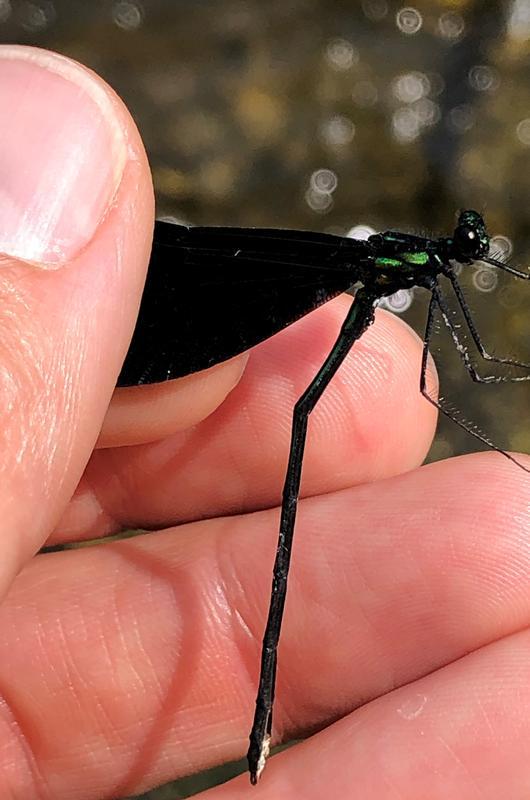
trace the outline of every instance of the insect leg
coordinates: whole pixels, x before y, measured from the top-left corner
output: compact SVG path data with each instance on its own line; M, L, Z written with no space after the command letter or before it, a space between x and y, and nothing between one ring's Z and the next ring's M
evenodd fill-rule
M451 312L438 288L433 288L433 295L440 310L445 324L449 330L455 346L462 359L466 370L472 379L478 383L489 383L521 382L530 380L530 374L518 377L508 376L482 376L478 373L470 359L468 349L460 339L457 329L451 319ZM523 366L522 363L504 359L499 359L492 357L488 360L514 364L518 366Z
M444 404L442 400L436 400L429 395L426 386L426 375L430 342L432 337L435 310L439 305L439 293L436 292L436 285L431 288L432 293L429 305L428 313L424 337L420 379L420 391L424 398L440 412L473 437L491 449L501 454L526 472L530 472L530 470L521 463L509 453L496 446L493 442L486 437L471 425L455 416Z
M530 363L521 362L517 360L509 358L493 356L486 351L474 322L471 312L456 276L450 274L449 276L459 305L461 309L467 325L479 353L484 360L518 367L526 370L530 370ZM517 378L511 378L511 382L521 380Z
M261 667L255 714L250 737L250 744L247 756L251 783L255 785L265 765L270 746L278 645L285 601L298 498L301 478L302 462L309 415L354 343L373 321L375 297L361 289L357 293L336 341L328 357L307 389L297 402L294 408L289 458L282 498L280 529L273 575L271 599L262 648Z

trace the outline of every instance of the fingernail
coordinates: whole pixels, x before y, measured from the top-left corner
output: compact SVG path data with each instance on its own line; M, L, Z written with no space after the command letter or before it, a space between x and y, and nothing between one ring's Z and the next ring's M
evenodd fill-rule
M59 55L28 47L0 46L0 108L2 112L0 131L0 253L26 261L45 269L56 269L71 259L89 243L112 202L121 180L127 156L127 142L116 111L116 101L87 70Z

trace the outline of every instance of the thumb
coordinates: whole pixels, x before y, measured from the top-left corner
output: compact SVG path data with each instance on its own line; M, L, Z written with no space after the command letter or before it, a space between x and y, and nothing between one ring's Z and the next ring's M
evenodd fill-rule
M0 46L0 107L4 110L0 141L0 595L27 559L41 546L72 494L96 440L132 331L149 253L153 222L153 199L149 169L139 135L125 107L105 83L87 69L59 55L27 47Z

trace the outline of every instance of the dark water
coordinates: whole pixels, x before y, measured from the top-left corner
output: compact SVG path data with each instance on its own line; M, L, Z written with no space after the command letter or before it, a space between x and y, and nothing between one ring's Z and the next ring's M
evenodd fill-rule
M267 225L346 232L356 225L440 233L450 230L457 209L472 206L484 212L491 230L519 265L530 264L530 3L526 0L503 2L416 2L414 7L378 0L355 3L332 0L215 0L122 0L86 3L79 0L0 1L0 36L4 42L16 41L49 47L76 58L101 73L129 105L144 138L153 168L159 213L202 224ZM457 358L443 347L443 330L438 361L444 395L502 446L530 451L529 386L472 387ZM491 288L491 273L471 271L467 283L470 300L487 344L500 354L530 357L527 327L530 287L503 278ZM475 449L476 442L449 423L442 422L432 458ZM418 294L406 316L420 331L425 311L425 299Z
M0 40L40 45L69 55L99 71L126 101L140 128L151 160L159 213L196 223L295 227L344 233L361 224L377 230L393 227L416 232L447 233L459 208L472 206L483 212L500 250L511 251L513 264L530 266L530 0L495 2L412 2L412 6L379 0L354 3L337 0L123 0L113 2L70 0L0 1ZM530 452L529 385L478 387L471 383L441 330L439 353L435 351L444 394L501 446ZM496 353L530 359L530 285L471 269L463 282L486 343ZM436 458L476 449L476 442L451 424L442 422L431 456ZM418 292L404 315L419 331L425 316L425 298Z

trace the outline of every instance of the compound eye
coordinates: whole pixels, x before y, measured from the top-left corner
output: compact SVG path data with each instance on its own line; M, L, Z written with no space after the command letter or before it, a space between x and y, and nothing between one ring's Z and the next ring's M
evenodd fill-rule
M465 225L461 225L456 228L454 236L455 244L459 251L466 256L471 256L480 249L480 242L476 231L472 227Z

